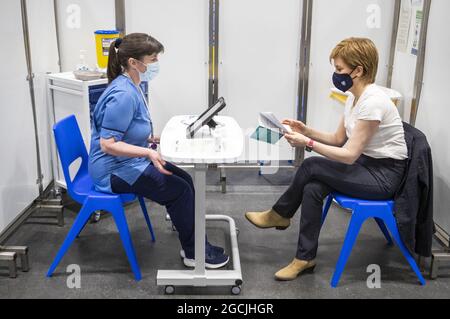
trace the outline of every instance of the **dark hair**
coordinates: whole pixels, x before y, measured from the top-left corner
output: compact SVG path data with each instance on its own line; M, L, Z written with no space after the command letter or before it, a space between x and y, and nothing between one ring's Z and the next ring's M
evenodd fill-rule
M123 70L127 68L129 58L133 58L139 60L147 55L158 54L164 51L164 46L158 41L149 35L142 33L134 33L127 35L123 38L118 39L111 43L109 51L107 74L109 82L110 83L120 75L122 74Z

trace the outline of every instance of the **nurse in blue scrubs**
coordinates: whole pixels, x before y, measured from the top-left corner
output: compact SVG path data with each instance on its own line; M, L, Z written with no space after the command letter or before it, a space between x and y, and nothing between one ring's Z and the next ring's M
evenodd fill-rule
M153 126L148 106L140 85L141 81L151 81L159 72L158 55L165 50L163 45L151 36L141 33L132 33L112 43L109 52L108 73L109 85L96 105L93 116L89 171L98 191L109 193L133 193L145 197L166 207L172 221L178 232L182 248L180 253L186 267L195 267L195 242L194 208L195 192L193 183L189 174L172 164L163 160L158 152L149 146L158 140L153 137ZM229 258L221 247L213 246L206 240L205 259L207 268L219 268L228 264Z

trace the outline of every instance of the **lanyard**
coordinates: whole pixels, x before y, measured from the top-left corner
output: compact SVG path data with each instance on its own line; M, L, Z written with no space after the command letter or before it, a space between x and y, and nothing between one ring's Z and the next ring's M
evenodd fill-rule
M138 86L138 88L144 101L147 111L148 116L149 118L151 130L151 135L152 139L154 137L153 124L151 118L148 104L145 96L140 86Z
M148 104L144 94L140 86L141 85L137 85L137 89L138 89L144 101L147 111L148 117L149 117L151 132L151 136L152 140L154 138L154 134L153 125L151 118ZM155 143L151 143L150 148L154 150L158 149L157 148L157 144ZM130 79L133 83L136 86L129 75L125 72L124 71L123 75Z
M153 125L151 118L148 104L144 94L140 86L138 86L138 88L144 101L147 111L148 117L149 117L151 132L151 137L153 140L154 136ZM151 143L150 147L152 148L150 149L156 150L157 148L157 144L155 143Z
M140 86L141 85L136 85L132 80L130 76L125 72L123 75L130 79L137 88L139 91L144 101L147 111L148 116L149 118L151 130L151 138L155 137L154 136L153 124L151 118L149 108L149 104L148 106L147 100Z

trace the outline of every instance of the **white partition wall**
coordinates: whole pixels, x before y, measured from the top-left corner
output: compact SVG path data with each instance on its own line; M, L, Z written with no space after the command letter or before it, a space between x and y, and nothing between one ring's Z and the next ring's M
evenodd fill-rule
M57 14L61 54L62 67L62 71L73 71L76 67L80 60L80 50L86 50L85 59L89 67L96 67L97 60L94 31L102 29L115 30L115 0L97 0L93 1L83 0L57 0Z
M410 33L406 45L397 44L395 55L392 79L392 88L396 90L402 94L403 98L399 108L400 114L405 122L410 122L411 106L414 91L414 84L417 60L417 55L411 54L412 46L412 37ZM410 19L413 17L412 14L416 7L423 8L423 0L418 1L402 0L402 6L401 21L399 25L399 36L398 41L403 41L405 34L401 32L405 25L409 23L409 33L414 30L415 19ZM407 13L409 13L410 22L408 23L408 17Z
M298 72L302 1L298 0L285 0L281 1L271 0L224 0L220 2L219 19L219 96L225 97L227 104L227 108L222 114L234 117L245 131L258 126L258 114L262 111L274 112L278 118L296 118L297 114L296 108L298 88ZM279 142L279 155L281 160L293 160L294 152L284 139Z
M308 125L318 129L330 132L334 132L343 113L343 107L329 98L334 68L329 61L329 56L334 46L344 39L350 37L367 37L373 40L379 50L380 60L377 79L376 83L385 86L387 79L388 67L394 8L394 1L388 0L338 0L315 0L313 4L311 54L307 121Z
M432 149L434 169L434 221L450 235L450 131L449 127L450 111L450 102L449 95L450 81L449 77L450 71L450 42L446 40L450 32L450 21L447 16L450 11L450 2L446 0L433 0L431 6L430 19L429 19L425 66L423 82L423 89L416 121L416 127L424 132Z
M27 11L30 40L30 47L33 71L35 76L34 82L37 122L38 122L38 134L40 149L41 166L43 178L43 188L45 189L53 179L52 171L51 152L51 143L52 133L50 127L50 113L47 106L47 102L46 81L45 77L47 72L55 73L59 71L58 60L59 60L57 43L54 4L54 0L42 0L38 1L32 0L27 0Z
M208 38L209 0L125 0L126 20L126 33L141 32L147 33L159 40L165 46L165 52L160 58L161 70L159 76L150 83L149 92L150 108L156 134L160 134L165 125L172 116L183 114L201 114L208 106Z
M2 10L0 10L0 36L3 43L8 43L0 51L0 58L3 62L2 69L4 76L0 80L0 122L1 150L0 157L2 165L0 167L0 232L4 230L16 217L38 197L37 174L37 162L35 142L29 87L27 80L27 68L21 19L21 9L20 0L2 1Z

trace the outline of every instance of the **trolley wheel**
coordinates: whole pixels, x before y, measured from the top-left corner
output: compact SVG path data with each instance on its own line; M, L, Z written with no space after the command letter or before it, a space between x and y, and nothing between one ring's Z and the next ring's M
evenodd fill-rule
M165 294L168 295L173 295L175 291L175 287L170 285L166 286L165 287Z
M240 295L241 291L241 286L236 286L238 285L234 286L231 289L232 296L233 295Z
M95 211L94 215L93 213L91 219L91 223L98 223L100 221L101 215L101 211Z

